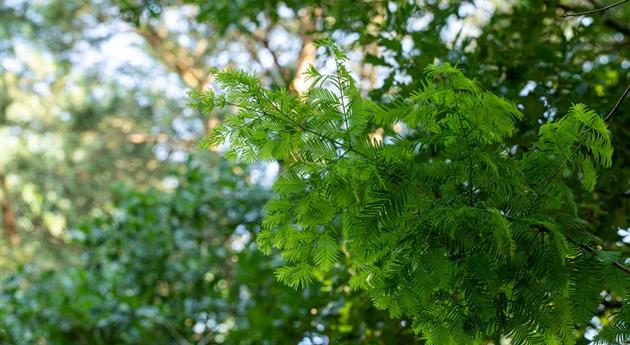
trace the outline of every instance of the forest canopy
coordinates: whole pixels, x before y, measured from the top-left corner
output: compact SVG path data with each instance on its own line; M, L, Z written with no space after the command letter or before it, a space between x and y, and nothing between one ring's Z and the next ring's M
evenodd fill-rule
M198 1L15 1L2 4L1 197L2 207L0 344L391 344L626 344L630 339L630 104L630 3L595 1Z

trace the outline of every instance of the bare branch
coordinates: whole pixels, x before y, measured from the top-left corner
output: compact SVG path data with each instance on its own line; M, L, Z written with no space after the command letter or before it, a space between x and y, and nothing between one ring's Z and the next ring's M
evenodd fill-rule
M627 274L630 274L630 268L627 267L616 261L612 261L611 263L613 267ZM594 254L598 254L600 252L599 251L585 244L580 242L579 245L581 248L586 250ZM567 237L570 241L575 243L573 240Z
M608 27L612 29L622 33L625 35L630 36L630 27L624 25L608 17L604 17L603 24ZM569 11L574 11L577 9L576 8L568 5L562 4L556 4L556 8L560 9L566 12ZM561 16L559 17L563 17L565 16Z
M248 32L249 36L260 43L270 54L278 74L282 79L283 83L288 86L289 84L289 80L288 70L280 64L278 56L275 51L271 48L270 43L269 37L272 27L270 24L264 31L264 33L256 32ZM251 51L250 53L256 55L256 59L258 59L257 52Z
M621 104L628 94L630 90L630 84L629 84L622 95L618 100L615 105L610 111L604 119L604 121L608 121L616 111L617 111Z
M208 46L208 42L200 42L193 53L185 48L176 44L167 38L167 31L163 28L157 28L148 24L135 29L146 41L153 50L158 59L162 61L167 68L178 74L187 85L192 88L202 88L207 84L209 75L202 66L198 66L200 60L196 60L201 56L204 55Z
M599 251L585 244L570 237L565 235L565 238L570 242L577 245L581 248L590 252L594 254L599 254ZM611 261L611 265L617 269L627 274L630 274L630 269L622 264L616 261ZM547 233L549 230L541 225L534 225L535 228L543 232L543 233ZM505 215L505 218L510 221L516 221L517 219L508 215Z
M560 17L564 17L563 18L569 17L578 16L596 13L598 12L602 12L614 7L621 5L629 1L630 1L630 0L621 0L617 2L603 7L587 11L581 12L566 13Z

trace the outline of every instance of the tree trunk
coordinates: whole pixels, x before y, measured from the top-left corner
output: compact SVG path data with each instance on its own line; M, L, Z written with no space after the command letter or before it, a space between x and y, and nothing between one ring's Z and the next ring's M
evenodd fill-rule
M12 246L16 246L20 244L21 239L17 232L15 222L15 215L13 209L9 200L9 196L8 191L6 187L4 175L0 175L0 185L3 192L1 204L2 212L2 224L5 236L8 241Z
M306 80L304 74L310 65L314 64L316 59L316 52L317 48L314 42L315 20L314 16L318 16L319 9L315 8L312 12L306 11L300 17L300 34L302 41L302 45L301 50L295 65L296 67L294 77L289 87L289 91L301 94L305 93L312 84Z

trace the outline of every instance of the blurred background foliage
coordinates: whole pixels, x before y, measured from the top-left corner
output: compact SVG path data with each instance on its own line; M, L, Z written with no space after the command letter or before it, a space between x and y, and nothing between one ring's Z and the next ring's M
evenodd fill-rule
M513 143L515 151L528 147L540 124L566 112L572 102L585 103L603 115L613 106L630 81L630 3L585 16L565 17L561 15L602 7L609 2L595 0L430 1L262 0L91 0L6 0L1 7L2 63L0 150L2 221L1 259L2 285L0 340L3 344L91 344L328 343L413 343L406 320L394 320L370 307L370 301L342 285L348 269L340 265L316 287L298 293L279 285L272 274L276 259L260 256L252 242L266 193L279 169L275 163L245 167L222 162L220 152L203 154L195 146L202 134L223 119L219 112L207 118L187 107L186 90L214 87L209 71L211 67L237 66L259 73L267 85L300 92L307 86L301 75L309 64L329 69L313 43L317 37L330 36L350 53L354 75L367 95L386 102L415 91L425 66L437 60L453 62L487 89L513 100L526 116ZM630 104L624 102L610 123L615 149L613 168L601 172L602 178L593 194L574 188L582 217L590 222L592 231L603 239L603 248L630 252ZM602 301L601 320L621 304L614 296ZM602 323L596 318L584 328L584 345Z
M245 167L231 165L217 158L217 155L191 158L180 167L170 172L177 183L171 191L156 190L137 191L121 184L113 187L111 215L92 218L72 232L66 255L73 255L72 264L65 264L62 270L41 271L31 265L21 267L4 282L1 305L3 310L4 341L11 344L32 344L45 341L57 344L209 344L213 343L274 344L295 343L305 337L321 340L324 334L357 343L389 343L405 337L412 340L409 330L403 330L397 320L389 320L385 313L371 313L369 299L359 298L336 282L346 274L338 271L333 277L323 278L321 287L297 292L275 281L273 270L280 258L265 258L252 242L268 191L242 181L247 172Z

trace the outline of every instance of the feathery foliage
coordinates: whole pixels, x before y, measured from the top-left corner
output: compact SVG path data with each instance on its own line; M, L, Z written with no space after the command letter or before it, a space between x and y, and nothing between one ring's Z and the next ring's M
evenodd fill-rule
M265 90L255 76L234 68L214 73L223 91L218 97L210 92L193 94L193 102L208 111L211 106L233 106L236 110L203 141L206 146L230 142L226 156L244 161L281 160L285 170L274 186L275 196L267 205L258 244L263 251L279 250L287 264L276 272L279 280L296 289L313 282L317 272L325 272L335 266L341 251L351 259L349 287L367 290L375 306L389 311L392 317L410 317L415 330L430 344L473 344L501 336L510 338L512 344L574 344L577 327L594 316L603 289L620 296L628 292L629 278L611 266L612 255L585 252L582 245L598 242L588 231L588 224L579 218L569 183L577 179L586 191L595 188L598 168L611 166L612 143L604 120L581 104L574 105L564 117L540 126L538 141L527 153L517 155L505 144L522 115L514 104L485 90L448 63L428 66L422 87L408 98L381 105L363 97L345 65L347 57L328 39L318 42L327 48L337 65L334 74L322 74L312 66L306 74L314 82L306 95L294 95L285 90ZM601 334L601 339L622 339L627 333L627 305Z

